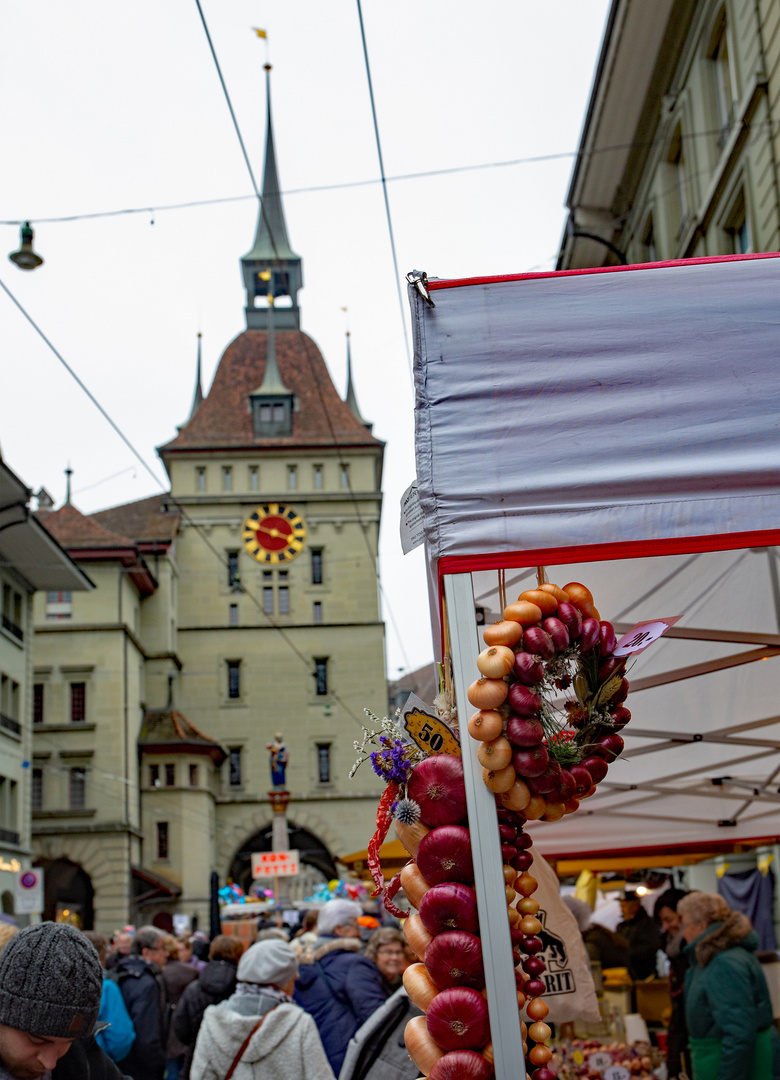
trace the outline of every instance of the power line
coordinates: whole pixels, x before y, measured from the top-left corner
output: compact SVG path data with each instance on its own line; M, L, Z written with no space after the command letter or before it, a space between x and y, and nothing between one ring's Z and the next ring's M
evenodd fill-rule
M367 79L375 138L380 169L383 196L388 227L394 272L408 365L412 384L414 380L413 375L412 360L407 325L406 312L404 306L400 275L395 244L395 240L387 188L387 180L385 172L374 96L368 52L363 19L361 0L357 0L357 6Z
M660 138L652 140L624 143L588 150L573 150L437 169L395 174L381 178L373 178L292 188L267 193L284 197L378 185L384 182L388 184L470 172L545 163L574 158L584 160L604 154L627 150L650 148L667 140ZM128 215L153 214L176 210L196 208L257 199L255 193L166 204L140 206L48 217L30 215L17 219L0 219L0 225L21 226L28 220L35 224L55 224ZM721 134L721 128L697 132L682 133L682 140L716 137ZM774 129L780 122L767 120L745 125L752 131L764 128Z

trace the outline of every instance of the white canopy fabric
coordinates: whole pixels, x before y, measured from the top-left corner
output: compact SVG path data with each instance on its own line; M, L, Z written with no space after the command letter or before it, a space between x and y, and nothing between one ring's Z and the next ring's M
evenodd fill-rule
M774 544L780 543L780 259L760 257L462 283L430 283L434 308L412 293L416 347L417 475L434 596L440 574L471 572L476 602L489 622L498 617L497 568L506 567L509 600L533 584L539 563L560 586L575 579L591 587L601 616L625 630L642 620L681 615L672 631L632 662L626 749L592 797L559 823L534 823L535 845L548 856L658 851L693 850L780 836L780 577Z

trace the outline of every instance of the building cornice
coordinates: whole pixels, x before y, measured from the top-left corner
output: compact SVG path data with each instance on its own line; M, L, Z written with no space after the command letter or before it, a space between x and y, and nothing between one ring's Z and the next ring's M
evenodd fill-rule
M121 623L95 623L71 625L65 625L59 620L56 625L40 624L34 627L34 634L63 633L117 632L123 632L141 655L144 660L171 660L178 670L182 670L183 664L177 653L173 652L165 652L151 653L146 650L141 642L127 624Z

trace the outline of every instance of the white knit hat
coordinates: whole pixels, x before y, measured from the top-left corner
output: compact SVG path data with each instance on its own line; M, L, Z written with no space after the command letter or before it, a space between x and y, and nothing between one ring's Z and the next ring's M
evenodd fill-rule
M282 988L298 976L298 961L292 948L288 943L277 939L268 939L255 943L240 958L237 971L238 982L252 983L262 985L272 985Z
M317 933L321 935L332 934L337 927L346 925L356 920L363 914L361 906L356 902L338 898L327 901L320 910L317 923Z

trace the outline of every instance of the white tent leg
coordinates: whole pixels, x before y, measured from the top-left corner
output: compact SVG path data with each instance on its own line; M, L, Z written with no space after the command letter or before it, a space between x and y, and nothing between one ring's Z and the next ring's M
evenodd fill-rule
M451 645L455 692L460 726L470 832L485 970L487 996L494 1053L496 1080L516 1080L525 1076L525 1069L503 874L494 797L484 785L477 755L477 743L467 735L467 720L474 710L468 702L467 689L478 675L475 662L479 649L476 627L471 574L445 575L444 584Z

